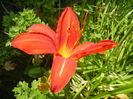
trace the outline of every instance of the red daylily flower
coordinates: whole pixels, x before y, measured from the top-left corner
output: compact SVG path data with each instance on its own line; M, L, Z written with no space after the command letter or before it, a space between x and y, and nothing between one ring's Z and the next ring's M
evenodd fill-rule
M69 7L67 7L63 12L61 15L60 19L59 19L56 32L55 33L52 29L45 25L41 24L31 25L33 26L29 27L26 33L22 33L15 38L12 43L12 46L21 50L29 54L44 54L48 53L50 54L54 54L54 57L52 66L52 70L50 78L50 90L53 92L57 93L61 91L66 85L67 84L74 73L77 65L77 63L76 61L81 58L90 54L96 53L103 52L110 49L115 47L118 46L114 41L110 40L103 40L97 43L87 42L80 45L78 45L78 41L80 40L81 36L79 22L77 17L74 11Z

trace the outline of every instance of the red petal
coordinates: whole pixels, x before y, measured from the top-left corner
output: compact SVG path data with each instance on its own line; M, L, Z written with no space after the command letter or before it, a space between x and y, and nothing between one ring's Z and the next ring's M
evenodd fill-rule
M77 60L81 58L82 57L87 56L87 55L101 52L102 53L105 51L115 47L119 45L114 42L115 41L109 40L103 40L101 41L96 44L91 42L87 42L78 46L74 49L74 54L70 57L74 60Z
M69 7L65 8L65 9L61 15L60 19L59 19L56 32L57 32L56 36L59 41L58 44L59 42L59 47L60 47L65 44L66 44L67 47L70 48L74 47L77 43L80 37L79 30L80 30L79 23L78 19L74 11Z
M73 61L68 58L64 58L61 56L55 56L52 67L52 72L50 78L50 90L55 93L57 93L61 91L66 85L69 81L73 74L74 74L76 66L77 66L77 63L74 61Z
M54 44L53 40L46 35L42 33L35 32L32 32L28 33L22 33L13 40L12 45L12 46L21 50L29 54L39 54L52 53L56 53L55 45Z
M55 40L55 33L52 29L45 25L41 24L37 24L33 25L26 30L28 31L35 32L39 32L43 33L47 35L54 40Z

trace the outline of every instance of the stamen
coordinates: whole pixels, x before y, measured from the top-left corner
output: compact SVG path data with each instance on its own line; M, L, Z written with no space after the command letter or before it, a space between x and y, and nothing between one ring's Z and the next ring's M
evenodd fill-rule
M86 24L86 21L88 16L88 12L87 11L84 17L83 23L82 24L82 28L80 34L81 36L83 32L84 32Z

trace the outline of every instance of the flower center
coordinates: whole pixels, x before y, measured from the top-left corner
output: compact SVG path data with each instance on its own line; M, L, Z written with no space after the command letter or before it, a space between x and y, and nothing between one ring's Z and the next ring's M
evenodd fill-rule
M66 58L71 56L72 54L72 49L67 48L65 44L59 49L58 53L62 55L62 56Z

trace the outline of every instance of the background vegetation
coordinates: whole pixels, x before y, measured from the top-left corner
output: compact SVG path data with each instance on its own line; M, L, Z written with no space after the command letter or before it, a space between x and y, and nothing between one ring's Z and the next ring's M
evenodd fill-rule
M30 0L25 0L27 1L19 0L1 0L1 15L0 38L0 99L63 99L133 99L133 37L133 0L49 0ZM12 39L19 34L23 32L30 26L33 24L37 24L39 23L48 25L55 30L58 19L61 13L66 6L72 7L75 11L80 21L81 27L82 29L82 23L85 13L88 12L89 14L87 18L86 27L82 38L80 42L81 43L88 41L92 42L96 42L107 39L113 40L119 44L119 46L115 48L105 52L106 54L105 56L101 54L93 54L79 60L77 69L74 75L68 85L64 89L64 90L57 94L54 94L49 91L49 79L48 79L50 71L52 60L52 55L28 55L21 51L10 46Z

